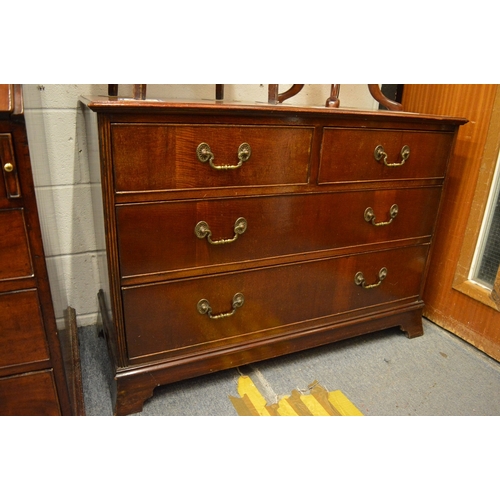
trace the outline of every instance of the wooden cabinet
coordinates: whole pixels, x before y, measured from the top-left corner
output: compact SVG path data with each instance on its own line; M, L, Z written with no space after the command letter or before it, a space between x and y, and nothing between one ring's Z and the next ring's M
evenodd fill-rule
M178 104L161 101L138 101L115 98L82 98L88 115L97 112L109 284L99 295L105 331L115 371L115 414L136 413L158 385L269 358L398 325L411 337L422 335L422 293L442 189L458 127L465 119L391 112L369 112L286 106L212 103Z
M22 107L22 95L20 85L0 85L0 118L0 251L0 415L67 415L71 414L65 377L47 275L30 163L29 150Z

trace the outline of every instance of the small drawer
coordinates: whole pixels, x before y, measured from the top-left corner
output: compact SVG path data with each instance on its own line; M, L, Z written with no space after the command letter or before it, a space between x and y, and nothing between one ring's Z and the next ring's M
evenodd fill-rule
M453 133L362 129L347 129L325 128L323 137L318 184L369 181L381 181L426 178L444 178L453 137ZM406 158L405 147L409 153Z
M38 296L36 289L0 294L0 367L6 367L40 361L49 360L49 354Z
M335 258L233 273L125 288L122 290L126 338L129 358L133 359L161 353L167 358L193 349L197 351L220 347L247 340L269 337L274 329L314 319L419 296L428 247L423 245ZM363 273L363 281L358 273Z
M0 181L0 208L8 207L13 199L21 198L21 189L19 181L18 170L14 152L14 145L11 133L0 133L0 170L1 168L0 180L2 177L4 182Z
M428 237L432 234L441 191L438 187L427 188L316 194L184 202L169 202L122 205L116 208L117 217L118 251L120 262L120 271L122 278L268 258L411 238Z
M52 370L37 372L33 372L12 377L0 378L0 415L5 416L57 416L61 415L60 408L55 386Z
M308 178L313 129L301 127L232 126L113 124L111 130L112 152L116 192L137 192L153 190L174 190L239 186L292 185L308 183Z
M32 276L33 272L31 259L24 217L23 209L15 209L11 210L0 210L0 233L2 236L0 239L0 280L4 280Z

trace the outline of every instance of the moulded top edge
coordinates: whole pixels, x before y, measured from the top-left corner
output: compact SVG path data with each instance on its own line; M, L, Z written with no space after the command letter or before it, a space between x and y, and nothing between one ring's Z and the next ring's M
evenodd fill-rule
M354 108L328 108L324 106L298 106L285 103L271 104L264 102L223 101L212 99L189 100L181 99L140 99L104 96L83 96L79 99L87 106L95 112L132 113L148 112L161 113L177 112L182 113L224 113L228 112L253 113L259 113L311 115L336 115L340 117L363 117L369 119L395 119L439 122L455 125L461 125L469 122L465 118L440 115L430 115L403 111L365 110Z

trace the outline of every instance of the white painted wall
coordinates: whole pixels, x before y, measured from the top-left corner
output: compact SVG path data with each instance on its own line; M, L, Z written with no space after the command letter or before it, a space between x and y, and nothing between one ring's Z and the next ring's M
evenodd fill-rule
M104 240L95 232L94 215L99 220L101 213L93 214L92 201L93 190L100 190L99 177L99 165L88 161L86 136L83 127L83 117L78 103L79 95L102 95L107 93L107 84L28 84L23 85L26 123L36 192L49 277L58 327L64 328L63 314L68 305L76 309L78 326L96 324L98 316L97 292L102 285L99 277L98 262L106 257L103 245L96 242ZM155 85L148 85L147 98L214 99L214 85ZM371 98L366 85L341 85L340 106L362 109L376 109L379 105ZM225 87L225 99L230 100L267 102L267 84L232 84ZM315 106L323 106L330 93L330 85L307 85L298 95L286 102L291 104ZM132 85L120 85L120 95L132 96ZM280 83L280 91L287 89L289 85Z

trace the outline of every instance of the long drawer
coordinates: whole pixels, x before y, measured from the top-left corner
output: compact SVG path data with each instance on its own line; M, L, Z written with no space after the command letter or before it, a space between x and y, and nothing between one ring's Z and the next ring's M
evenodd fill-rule
M440 197L440 188L430 188L280 196L181 202L171 202L123 205L116 207L121 277L127 277L259 259L410 238L431 236ZM425 205L427 210L416 209Z
M405 131L370 129L338 129L333 127L324 129L318 184L329 184L347 182L378 181L424 178L444 178L452 143L454 137L452 133L436 132Z
M238 186L288 185L306 184L308 180L313 127L222 126L143 124L113 124L111 128L111 141L114 169L115 192L136 192L152 190L170 190Z
M272 336L273 329L317 318L321 318L380 304L389 304L406 299L419 297L423 272L429 245L421 245L396 249L245 271L123 288L124 319L128 355L131 360L161 353L166 358L194 349L199 351L231 344L239 341Z

